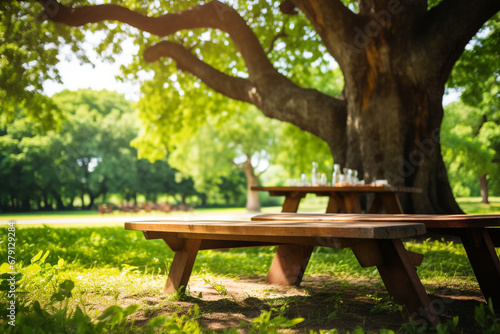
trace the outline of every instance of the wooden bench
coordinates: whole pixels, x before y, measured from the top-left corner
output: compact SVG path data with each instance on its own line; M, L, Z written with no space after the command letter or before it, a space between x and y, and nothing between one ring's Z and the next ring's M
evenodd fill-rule
M305 222L309 221L317 223L322 222L328 223L333 222L351 223L367 222L375 224L400 223L424 223L428 233L440 236L454 236L460 238L485 299L491 298L494 306L499 307L500 303L500 261L495 251L495 246L500 247L500 215L431 215L397 214L392 215L382 214L316 214L283 213L279 214L263 214L252 217L253 221L288 221L292 223L296 221ZM283 257L274 259L281 264L272 266L271 282L275 276L287 276L292 280L301 278L301 268L293 273L295 276L290 277L290 270L286 269L282 274L278 268L296 268L299 264L305 268L307 261L304 257Z
M415 319L420 319L435 325L440 321L436 314L430 300L417 275L414 264L420 261L404 248L401 238L416 237L426 232L425 225L417 222L395 222L383 223L379 222L325 221L280 221L275 219L259 221L178 221L168 220L129 222L125 223L125 229L142 231L147 239L163 239L175 253L164 291L168 293L183 289L187 286L198 251L202 250L257 246L290 245L300 254L304 252L309 253L316 245L337 248L351 248L362 267L376 266L389 294L393 297L395 302L405 305ZM297 254L285 254L277 259L283 260L283 266L276 267L280 275L290 269L289 265L304 267L301 263L297 264L293 262ZM297 268L291 268L291 275L295 274ZM286 257L291 256L292 261Z

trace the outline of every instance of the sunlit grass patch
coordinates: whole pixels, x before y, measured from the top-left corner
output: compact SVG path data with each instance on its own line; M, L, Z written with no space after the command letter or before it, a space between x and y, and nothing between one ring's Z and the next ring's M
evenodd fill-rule
M479 197L464 197L462 198L456 198L457 202L462 210L468 214L500 214L500 197L489 197L489 204L485 204L481 202L483 200Z

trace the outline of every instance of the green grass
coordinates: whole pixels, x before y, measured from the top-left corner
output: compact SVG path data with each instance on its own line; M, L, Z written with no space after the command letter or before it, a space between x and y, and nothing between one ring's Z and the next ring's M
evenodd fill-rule
M100 214L95 210L56 211L17 213L0 213L0 221L19 220L36 220L45 219L58 220L95 217L122 217L127 218L140 216L163 217L171 215L216 215L247 214L245 208L196 208L194 212L187 213L177 212L165 214L166 213L156 211L148 213L142 211L138 213L124 213L115 210L112 214ZM481 198L477 197L468 197L466 198L457 198L457 202L464 212L471 214L500 214L500 197L489 197L490 204L485 204L481 203ZM324 212L327 205L327 197L320 197L308 196L300 203L299 212ZM282 211L280 206L262 207L262 213L276 213Z
M89 326L119 326L120 332L135 331L138 327L130 326L130 320L141 313L166 327L164 320L155 318L158 309L167 305L174 312L186 313L175 301L183 297L177 296L162 297L162 289L174 254L162 240L145 240L141 232L124 230L122 223L88 225L59 223L50 226L16 225L15 254L17 270L24 275L18 283L17 299L20 317L38 326L57 326L47 321L63 323L65 318L73 321L79 308L87 318L79 315L79 321ZM464 250L461 245L443 241L428 240L421 242L406 242L408 250L425 254L424 262L418 269L418 274L427 290L431 293L451 288L479 290ZM237 279L253 276L265 277L277 247L259 247L255 248L234 249L224 252L207 250L199 253L193 271L193 279L201 278L225 297L224 303L238 307L220 282L220 277ZM342 280L340 291L353 290L362 295L366 291L354 282L371 282L379 287L376 291L386 293L375 267L361 268L351 249L318 248L313 253L305 275L305 279L317 275L328 275ZM342 318L342 314L348 311L342 302L341 294L334 294L331 298L330 308L324 310L329 314L307 315L306 324L321 324L333 319ZM266 297L261 300L266 310L292 305L300 305L308 302L306 297L289 297L277 298ZM364 296L372 301L376 312L395 312L396 308L386 296L371 292ZM4 224L0 229L0 265L7 260L8 228ZM168 319L178 325L194 326L196 317L194 313ZM113 325L108 318L102 318L103 310L111 306L114 319L125 320L127 312L133 312L125 326L121 321ZM460 204L475 213L484 208L476 199L460 199ZM273 317L267 312L260 321L271 327L281 323L280 312L273 312ZM244 209L197 210L197 214L232 214L245 213ZM325 203L311 201L300 208L303 212L316 211ZM9 300L5 293L0 292L0 312L3 320ZM129 299L135 301L140 307L136 310L127 308ZM74 215L42 215L43 218L61 217L62 221ZM264 208L263 212L280 212L280 207ZM154 305L146 301L153 297L158 299ZM67 293L69 281L74 282L74 287ZM41 311L36 310L37 301L41 306ZM492 199L493 207L498 200ZM62 295L63 301L56 301ZM211 332L205 328L202 332Z
M160 296L173 254L162 240L145 240L141 232L124 230L121 226L113 227L87 227L75 228L29 227L16 225L16 269L24 275L19 284L18 302L22 305L32 305L36 301L47 307L53 304L53 296L65 281L70 280L75 285L67 304L68 309L89 305L100 305L107 307L120 304L120 300L132 298L140 300L141 296ZM452 285L478 288L463 248L453 242L423 241L406 243L408 250L425 253L425 260L417 271L423 283L434 289L442 289ZM217 283L217 277L238 278L257 275L262 276L266 275L277 247L260 247L258 248L234 249L225 252L205 250L198 255L193 271L193 277L202 277L213 286L217 285L223 293L225 287ZM382 287L377 271L372 268L361 268L358 262L350 249L317 248L312 257L306 273L306 278L312 275L325 274L341 278L347 282L352 279L375 280ZM88 306L86 311L90 318L97 319L101 310ZM7 230L4 226L0 229L2 245L7 245ZM7 308L6 295L0 301L0 313ZM6 247L1 248L0 259L7 259ZM141 311L152 307L141 303ZM269 301L271 307L277 301ZM38 253L38 260L33 260Z
M457 198L457 202L463 211L468 214L500 214L500 197L489 197L490 204L485 204L481 203L481 198L477 197L469 197L467 198Z

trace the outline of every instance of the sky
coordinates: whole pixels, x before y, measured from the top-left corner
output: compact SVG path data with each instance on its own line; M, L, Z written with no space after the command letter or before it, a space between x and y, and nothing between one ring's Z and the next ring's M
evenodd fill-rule
M133 46L132 42L127 42L122 45L124 52L116 57L115 63L104 62L97 54L94 50L102 36L89 34L83 47L87 55L94 65L88 64L81 65L77 58L73 54L69 48L64 48L61 53L62 59L69 58L69 61L62 60L57 66L62 78L63 84L51 81L44 82L44 92L50 96L65 89L74 90L90 88L94 90L101 90L106 89L112 91L116 91L124 94L127 99L137 101L140 93L140 86L135 83L118 81L115 77L121 73L120 68L121 64L128 64L131 60L133 54L137 52L137 48Z

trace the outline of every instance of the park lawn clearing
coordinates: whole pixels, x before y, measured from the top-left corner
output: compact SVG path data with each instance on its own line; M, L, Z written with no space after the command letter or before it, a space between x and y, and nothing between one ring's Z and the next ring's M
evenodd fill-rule
M18 283L18 303L27 307L26 315L36 302L54 314L65 305L70 311L79 308L95 322L108 308L129 310L127 329L146 328L151 320L159 316L176 314L186 321L196 322L204 331L229 329L267 314L273 317L262 320L270 323L281 316L287 319L305 319L286 331L305 333L336 328L342 332L362 328L367 332L378 332L382 327L396 331L408 322L405 310L390 300L375 268L361 268L350 249L317 248L313 254L301 287L285 287L265 284L265 277L277 247L234 249L223 251L202 251L198 255L186 295L163 295L162 291L173 255L162 240L145 240L141 232L124 230L122 226L83 227L78 228L28 227L18 225L16 229L16 260L18 271L25 275ZM407 249L427 254L418 271L424 285L443 312L443 320L459 316L461 328L469 334L476 326L474 320L474 307L485 303L462 247L451 242L432 240L426 240L419 242L406 242ZM59 302L52 297L61 290L61 286L72 285L71 296ZM5 311L8 300L3 294L0 307ZM6 234L2 226L2 242L6 244ZM0 258L8 258L3 247Z

